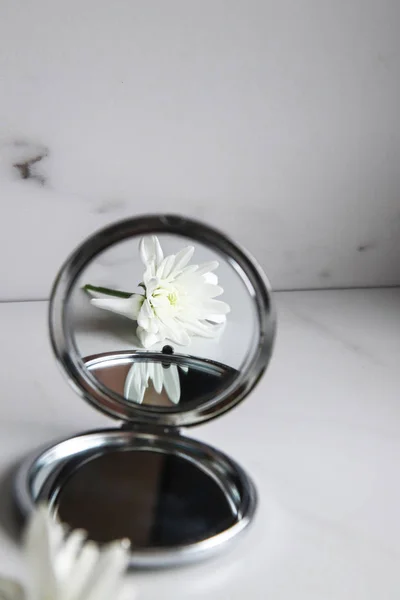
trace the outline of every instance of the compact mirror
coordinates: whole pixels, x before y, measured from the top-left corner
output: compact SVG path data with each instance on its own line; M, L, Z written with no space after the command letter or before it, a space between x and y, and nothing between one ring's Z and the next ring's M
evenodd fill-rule
M275 331L275 318L268 282L254 259L223 234L199 222L175 216L161 215L124 220L95 234L78 247L62 267L54 285L49 312L50 335L55 355L76 391L97 408L123 423L122 429L88 433L60 443L26 461L18 476L17 499L24 512L45 498L62 520L71 526L83 528L98 542L127 536L133 545L132 564L166 564L184 555L194 557L208 548L213 550L248 526L255 509L255 491L250 479L239 466L217 450L183 436L182 427L197 425L223 414L245 398L264 372L271 355ZM93 493L98 499L96 511L86 508L93 505Z
M120 400L139 405L158 407L175 411L197 406L214 397L225 388L242 369L256 336L256 311L251 293L237 271L221 254L199 242L185 236L151 232L143 235L134 235L105 249L93 258L80 273L71 294L66 317L77 353L98 383L118 395ZM194 369L187 360L188 355L203 361L203 368ZM161 361L156 358L161 353L165 355L180 355L176 362ZM153 360L140 360L148 353L154 354Z

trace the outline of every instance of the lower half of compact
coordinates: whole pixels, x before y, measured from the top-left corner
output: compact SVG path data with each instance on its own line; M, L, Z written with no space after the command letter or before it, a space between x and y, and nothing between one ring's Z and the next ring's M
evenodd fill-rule
M129 539L131 546L131 567L158 567L181 564L208 557L225 548L227 543L240 536L252 521L256 506L256 493L252 481L237 463L215 448L177 433L172 433L121 428L89 432L57 443L30 456L21 465L17 475L15 489L17 505L23 516L27 516L38 503L46 502L61 521L71 528L85 530L92 541L106 543L116 539Z

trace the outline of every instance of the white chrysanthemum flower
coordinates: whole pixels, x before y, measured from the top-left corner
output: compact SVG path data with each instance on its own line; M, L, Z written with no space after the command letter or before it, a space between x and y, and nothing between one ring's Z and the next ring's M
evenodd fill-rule
M164 367L162 363L151 361L139 361L134 362L127 375L124 388L124 397L139 404L142 404L146 390L148 389L151 381L154 389L157 394L161 394L164 389L170 401L174 404L178 404L181 396L181 389L179 376L178 366L174 364L169 364ZM179 366L180 369L186 373L188 372L188 367Z
M108 544L101 548L93 542L87 541L85 532L78 530L68 533L65 527L51 516L46 506L40 506L34 513L28 525L25 537L25 552L30 578L26 591L18 583L7 580L0 580L0 597L9 600L108 600L112 598L116 600L125 594L122 578L128 564L128 543L118 541Z
M113 298L92 298L91 303L96 306L119 314L137 321L137 336L144 347L148 348L167 339L179 345L188 345L193 335L211 338L216 336L230 309L227 303L214 299L223 293L223 288L218 285L218 279L214 272L219 265L217 260L200 265L188 264L194 253L194 246L188 246L175 255L164 256L159 240L155 235L141 239L139 247L141 259L145 267L142 285L145 293ZM86 290L92 293L103 289L85 285ZM116 292L119 296L125 294Z

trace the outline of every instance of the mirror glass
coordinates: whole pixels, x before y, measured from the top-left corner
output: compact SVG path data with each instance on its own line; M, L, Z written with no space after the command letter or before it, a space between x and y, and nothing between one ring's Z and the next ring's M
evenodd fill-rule
M187 357L166 355L158 356L152 353L152 359L140 353L119 352L98 355L94 358L87 358L85 363L89 372L93 374L103 385L124 397L128 401L147 406L170 408L178 406L196 405L199 398L213 397L223 387L231 383L236 375L237 371L219 363L198 361Z
M200 402L212 392L221 391L241 369L258 334L256 330L257 318L254 299L245 282L238 272L224 257L202 244L179 235L162 233L157 235L135 236L109 247L94 258L79 275L71 295L67 311L68 327L72 330L77 353L95 378L130 403L151 405L177 411L188 402ZM194 371L185 357L194 357L203 361L203 367Z
M228 528L237 521L237 512L231 499L215 478L208 475L192 461L178 455L147 450L133 451L125 450L98 454L60 475L61 485L56 481L59 491L55 502L59 516L70 527L87 531L90 539L101 543L123 538L129 538L133 549L177 546L207 539Z

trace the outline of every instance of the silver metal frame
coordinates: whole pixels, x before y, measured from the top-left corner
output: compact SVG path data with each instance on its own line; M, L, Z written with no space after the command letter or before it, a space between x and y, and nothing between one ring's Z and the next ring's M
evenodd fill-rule
M219 231L197 221L174 215L148 215L120 221L95 233L74 250L59 271L52 290L49 311L49 323L51 343L57 360L70 383L79 395L111 417L137 423L160 426L166 428L197 425L216 417L233 407L245 398L258 382L270 361L276 330L276 316L269 283L261 268L251 255ZM168 233L190 238L209 247L223 257L239 275L254 300L258 325L257 335L236 379L229 386L196 407L174 412L155 411L150 408L126 402L121 396L102 385L86 368L83 360L79 355L69 321L69 302L74 284L84 268L94 257L112 245L131 237L158 233Z
M257 502L256 490L252 481L238 464L223 453L211 446L175 433L137 432L126 430L110 429L89 432L70 438L61 440L34 453L20 466L15 482L16 501L23 518L30 514L37 502L44 501L48 502L53 511L57 512L57 495L69 476L63 473L63 469L72 462L77 462L76 467L100 452L119 450L150 450L170 454L177 454L193 463L216 481L232 506L232 511L235 516L234 523L223 531L207 539L193 543L165 548L152 548L132 551L130 561L131 567L154 567L178 565L209 557L225 548L228 542L242 534L249 526L253 518Z

